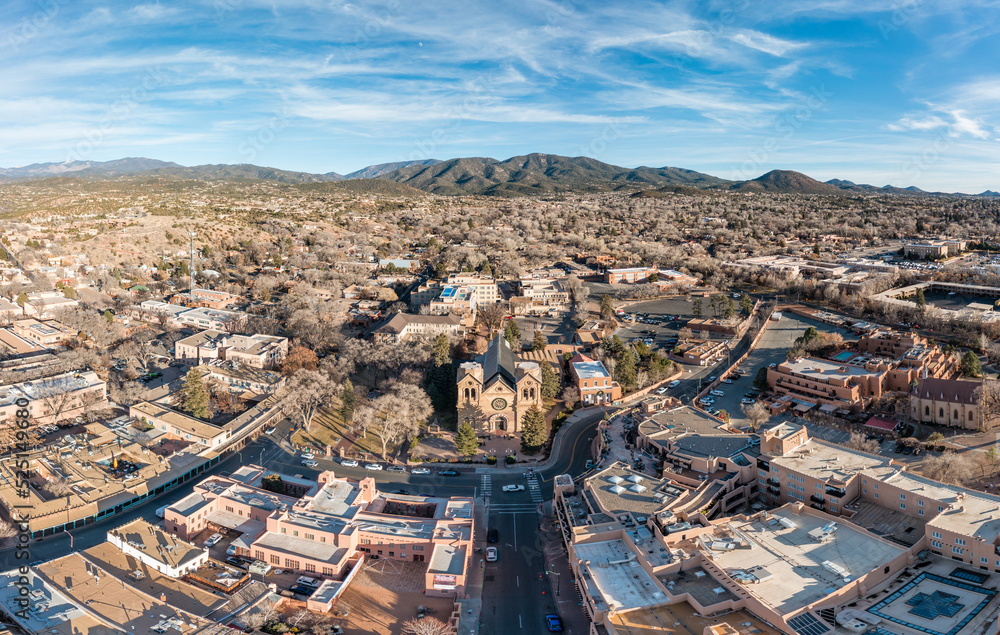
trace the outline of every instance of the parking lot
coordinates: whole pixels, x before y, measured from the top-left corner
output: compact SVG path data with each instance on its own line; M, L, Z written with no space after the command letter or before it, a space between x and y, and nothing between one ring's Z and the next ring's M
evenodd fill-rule
M853 432L847 430L831 428L808 422L802 422L805 426L810 437L841 445L845 445ZM879 455L892 459L897 462L913 464L921 461L927 456L923 453L916 456L912 454L896 453L895 449L898 444L897 440L883 436L883 440L880 445ZM862 427L860 433L867 434Z
M749 355L740 366L748 372L728 386L723 384L718 387L726 394L722 397L717 397L712 407L727 411L736 425L746 423L741 408L741 401L752 388L759 368L784 362L787 351L792 347L794 340L802 335L808 326L812 326L822 332L839 332L843 335L848 335L845 331L829 325L792 314L785 313L780 321L771 321L756 348Z

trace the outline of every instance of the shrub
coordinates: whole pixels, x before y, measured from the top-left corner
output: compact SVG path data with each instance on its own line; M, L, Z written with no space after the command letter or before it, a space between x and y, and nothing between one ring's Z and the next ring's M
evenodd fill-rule
M517 461L514 455L507 455L504 461L508 464L513 464L517 462Z

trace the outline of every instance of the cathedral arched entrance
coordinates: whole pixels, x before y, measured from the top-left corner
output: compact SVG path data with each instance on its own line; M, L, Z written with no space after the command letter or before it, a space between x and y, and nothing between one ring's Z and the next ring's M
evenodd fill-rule
M490 420L490 432L501 431L507 431L509 428L509 419L504 415L494 415Z

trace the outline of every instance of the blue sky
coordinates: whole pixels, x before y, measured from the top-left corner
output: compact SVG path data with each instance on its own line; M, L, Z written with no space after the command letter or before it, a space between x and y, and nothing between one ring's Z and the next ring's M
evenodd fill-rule
M1000 188L1000 45L1000 0L726 0L697 2L453 1L182 0L144 4L82 0L8 0L0 35L0 167L70 159L101 160L140 155L186 164L246 162L293 170L345 173L372 163L433 157L488 156L501 159L530 152L582 155L625 166L679 166L730 178L752 178L772 169L794 169L818 178L972 192Z

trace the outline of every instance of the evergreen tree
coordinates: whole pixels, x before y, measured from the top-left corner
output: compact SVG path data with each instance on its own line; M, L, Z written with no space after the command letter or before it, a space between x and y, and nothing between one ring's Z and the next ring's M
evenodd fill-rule
M922 288L918 289L915 300L915 304L922 314L926 308L926 299Z
M692 301L692 312L695 319L701 319L703 312L703 306L701 298L697 298Z
M541 387L541 395L545 398L554 399L558 394L560 386L559 376L550 363L544 362L541 365L542 384Z
M181 410L196 418L205 419L209 417L209 395L204 385L201 371L193 369L187 373L181 393Z
M340 399L341 403L340 412L342 418L347 424L352 421L357 399L352 382L346 378L341 388Z
M28 299L27 295L23 292L18 295L16 299L16 303L23 308L24 304L28 301Z
M486 260L482 266L480 270L480 274L485 277L493 277L493 273L492 269L488 260Z
M753 307L753 301L749 295L743 294L740 299L740 307L742 312L749 316L752 311Z
M635 385L637 377L637 366L634 354L631 349L626 348L615 366L615 380L625 389Z
M967 351L962 357L960 366L962 374L969 377L980 377L982 374L982 369L979 357L972 351Z
M440 333L435 339L433 344L432 355L434 365L439 367L451 364L450 348L450 344L446 333Z
M459 453L464 456L470 456L474 455L478 452L479 444L473 427L467 423L462 423L459 428L455 440L456 446Z
M541 331L535 330L533 340L531 351L544 351L547 346L547 339Z
M543 415L537 406L533 406L526 414L522 423L521 444L522 452L529 453L534 453L541 449L544 445L547 437L545 420Z
M516 320L505 320L504 331L504 337L514 351L520 351L520 330Z
M107 310L103 313L103 317L106 322L110 324L112 323L114 318L114 314L109 310Z
M607 319L611 318L614 313L613 302L610 295L605 294L601 297L600 304L600 314L602 318Z

